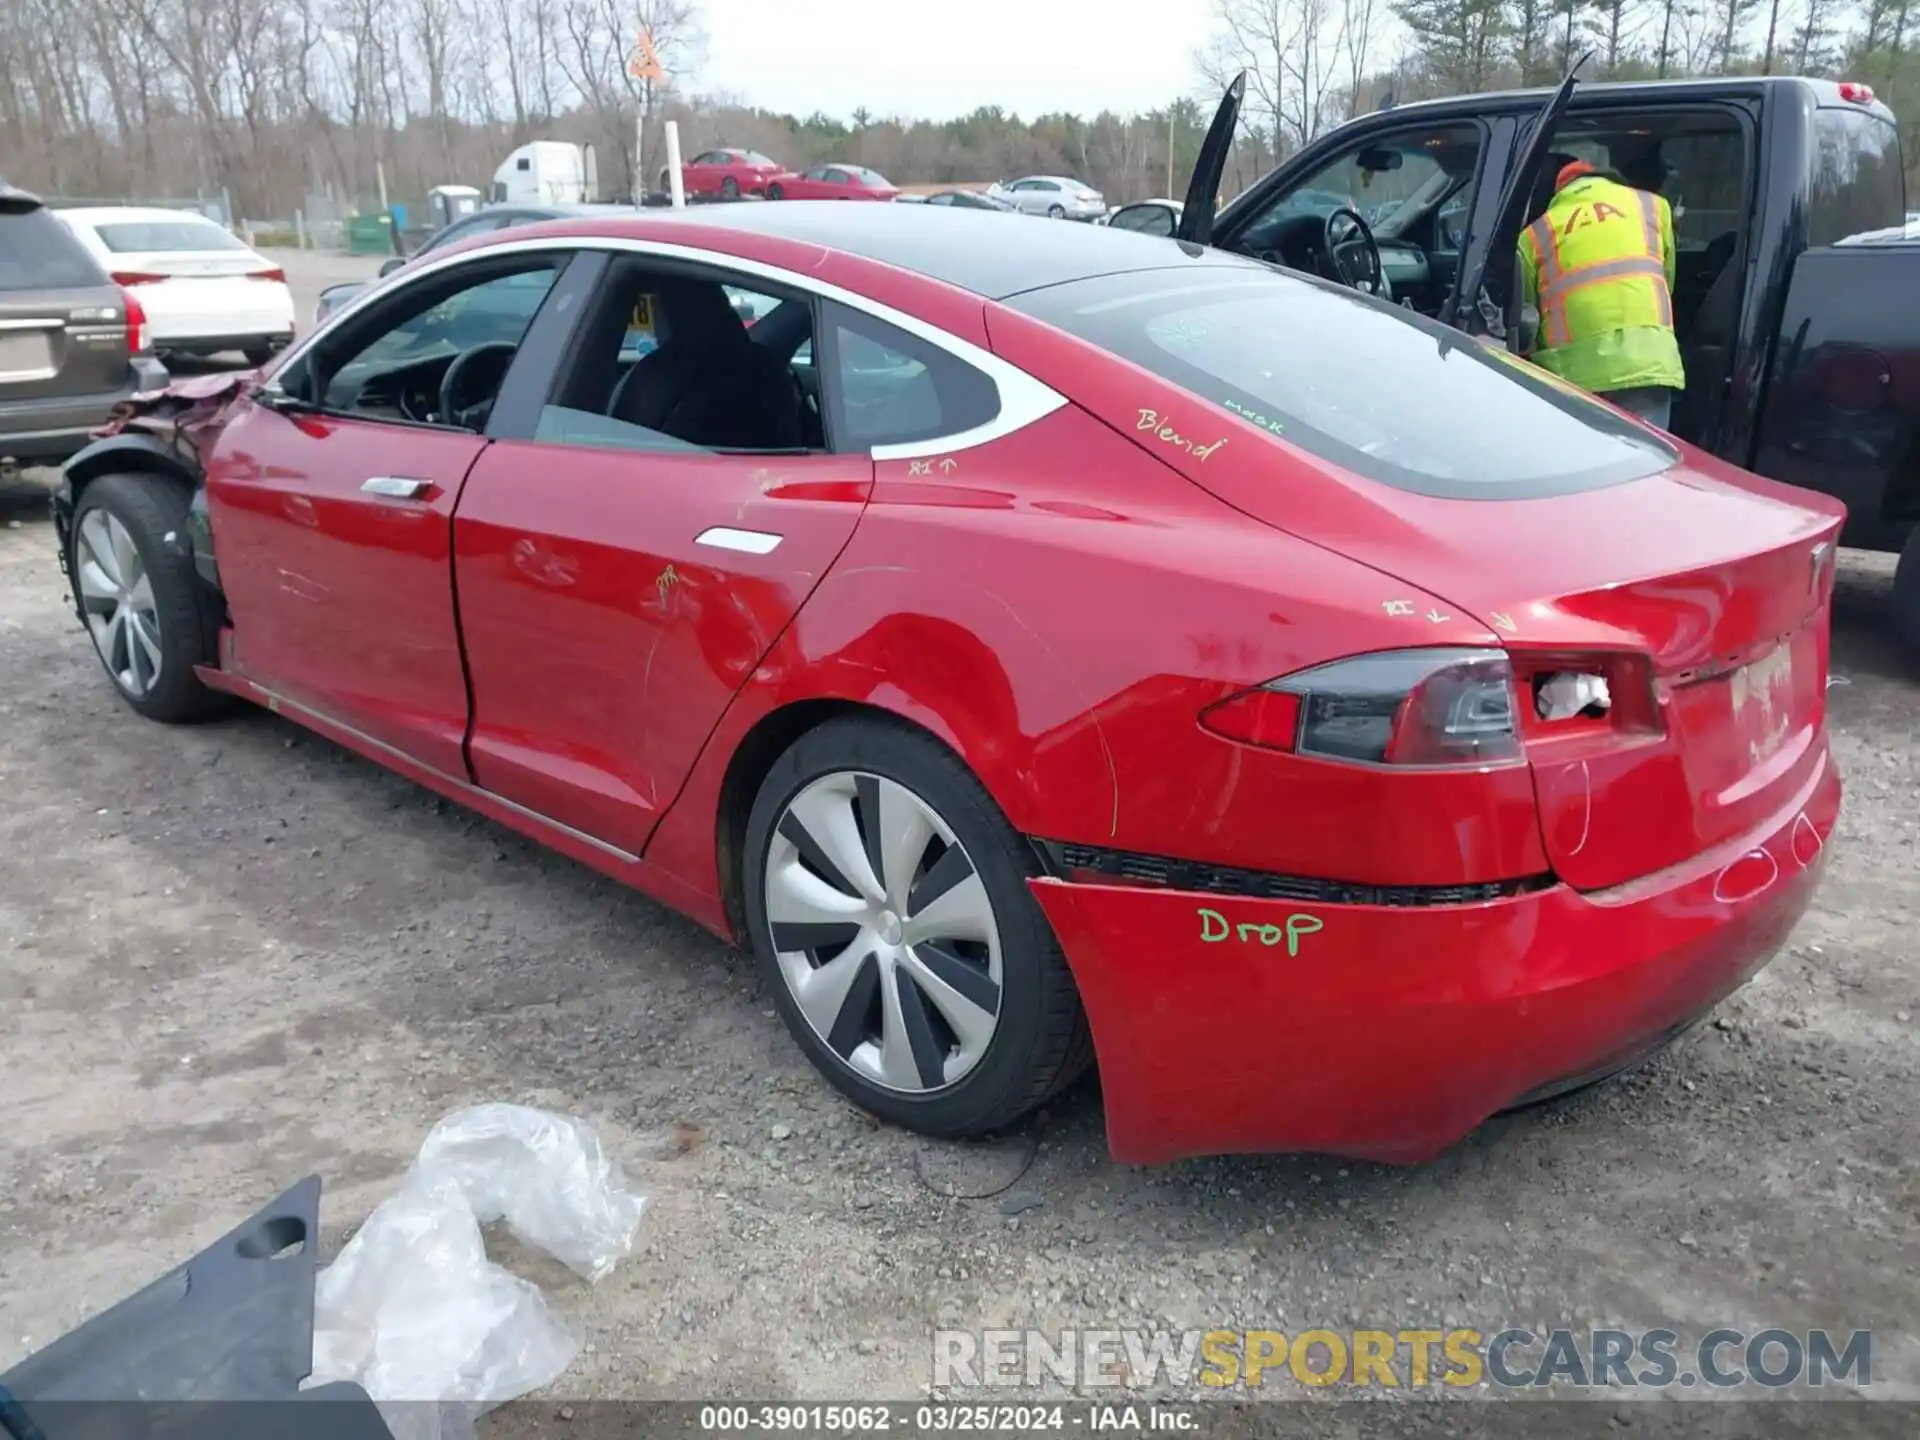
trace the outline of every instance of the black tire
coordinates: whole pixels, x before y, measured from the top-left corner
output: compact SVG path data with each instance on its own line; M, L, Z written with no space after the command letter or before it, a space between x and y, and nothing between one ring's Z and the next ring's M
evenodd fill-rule
M767 200L776 201L783 200L785 195L784 188L776 182L769 185L766 192Z
M740 194L738 185L731 175L723 178L721 186L721 196L727 200L737 200Z
M1049 218L1058 219L1064 218L1065 214L1064 207L1056 203L1050 206L1047 213Z
M1093 1060L1090 1032L1066 960L1026 881L1038 871L1032 852L962 761L933 738L883 717L837 718L804 735L775 763L760 788L747 825L743 904L752 945L783 1019L814 1065L848 1098L883 1119L920 1133L943 1137L977 1136L1006 1127L1079 1078ZM945 1087L918 1094L885 1088L858 1072L818 1035L799 1008L776 957L767 910L767 870L776 828L796 795L821 777L849 772L880 777L905 787L936 811L955 836L984 885L1000 935L1002 982L994 1034L974 1067Z
M1895 632L1916 661L1920 661L1920 526L1909 536L1897 565L1892 593L1892 618Z
M90 514L100 510L124 528L135 549L153 591L153 614L161 658L156 678L145 692L135 693L110 669L89 627L88 637L121 698L138 714L163 723L185 723L204 719L230 706L229 698L202 685L193 666L216 662L221 608L194 571L185 523L191 496L183 485L157 476L134 473L101 476L85 486L75 507L68 555L75 604L87 609L81 583L82 528Z

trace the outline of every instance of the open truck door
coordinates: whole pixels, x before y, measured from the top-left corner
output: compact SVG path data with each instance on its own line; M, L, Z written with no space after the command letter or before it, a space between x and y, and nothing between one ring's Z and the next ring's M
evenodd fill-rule
M1507 305L1496 305L1488 293L1488 277L1511 271L1520 234L1529 220L1529 203L1550 153L1551 141L1568 109L1581 71L1594 53L1589 49L1575 58L1555 92L1532 124L1501 194L1494 225L1484 234L1469 234L1454 288L1437 319L1471 335L1507 340L1510 349L1517 343L1520 329L1517 288L1506 284Z
M1205 136L1185 198L1181 218L1173 238L1193 244L1210 244L1221 184L1234 141L1248 78L1243 69L1228 87Z

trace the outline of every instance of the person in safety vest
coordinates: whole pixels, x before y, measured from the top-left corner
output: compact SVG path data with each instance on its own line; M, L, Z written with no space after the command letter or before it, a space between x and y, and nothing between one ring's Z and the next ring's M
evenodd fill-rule
M1540 314L1531 361L1664 429L1669 424L1674 395L1685 387L1684 368L1675 334L1671 290L1676 275L1672 209L1664 198L1599 172L1578 159L1560 169L1547 211L1520 236L1518 255L1522 302Z

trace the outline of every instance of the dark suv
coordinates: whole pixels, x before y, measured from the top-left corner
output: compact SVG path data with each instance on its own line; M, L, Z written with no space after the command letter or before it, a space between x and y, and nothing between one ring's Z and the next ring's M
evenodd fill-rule
M104 423L115 404L135 393L162 388L168 380L166 369L147 351L143 314L136 298L111 281L75 236L35 197L0 181L0 465L50 463L65 459L88 443L90 431Z

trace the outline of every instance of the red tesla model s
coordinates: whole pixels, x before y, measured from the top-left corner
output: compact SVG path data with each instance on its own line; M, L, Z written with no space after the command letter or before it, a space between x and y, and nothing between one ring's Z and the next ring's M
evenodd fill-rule
M540 224L428 258L358 298L258 376L200 379L147 406L70 465L55 508L79 614L126 702L160 721L201 717L222 694L249 698L640 889L755 950L789 1030L830 1082L883 1118L936 1135L976 1134L1012 1122L1099 1060L1112 1152L1125 1161L1289 1148L1412 1161L1439 1151L1498 1109L1617 1070L1694 1020L1761 966L1807 905L1841 798L1824 712L1836 503L1737 472L1454 332L1373 297L1220 251L1103 227L1040 227L1013 246L998 215L797 203Z

